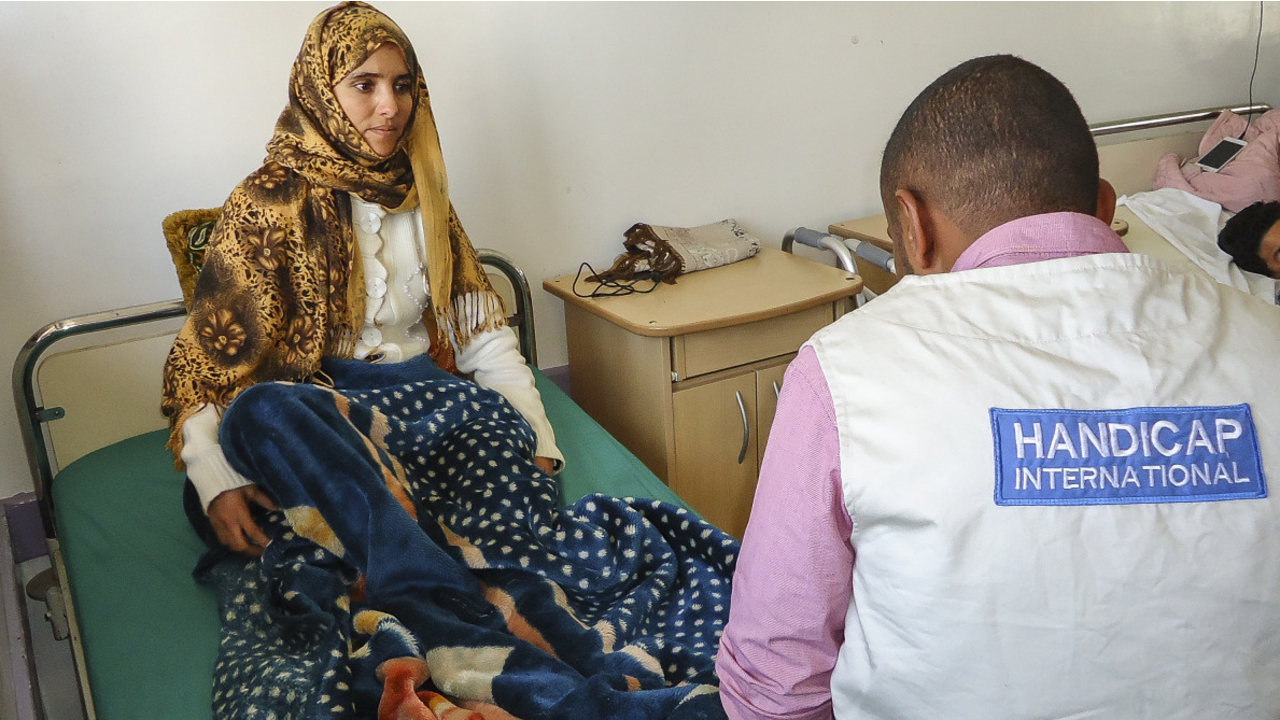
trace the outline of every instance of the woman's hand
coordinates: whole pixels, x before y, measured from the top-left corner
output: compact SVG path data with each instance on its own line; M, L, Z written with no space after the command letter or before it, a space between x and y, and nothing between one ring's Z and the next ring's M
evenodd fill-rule
M555 461L550 458L541 456L536 456L534 460L535 463L542 471L548 475L554 475Z
M247 485L220 493L208 506L208 516L220 542L231 550L254 557L260 557L269 539L252 517L250 512L249 501L269 510L277 510L277 506L271 498L256 485Z

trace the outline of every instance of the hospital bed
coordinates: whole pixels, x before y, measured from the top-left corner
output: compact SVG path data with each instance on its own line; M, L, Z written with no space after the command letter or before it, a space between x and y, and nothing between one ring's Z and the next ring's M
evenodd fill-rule
M205 548L188 527L182 508L183 474L174 470L172 455L165 447L168 430L159 412L161 367L186 311L177 300L60 320L37 331L19 353L13 372L14 391L56 582L45 592L56 633L68 633L85 717L106 720L153 718L207 720L211 713L211 688L220 627L214 590L196 583L191 573ZM524 274L503 254L482 249L481 259L512 312L509 320L519 336L567 464L560 477L562 505L595 491L620 497L649 497L688 507L623 446L611 437L538 369L530 289ZM17 588L7 532L0 546L11 563L3 570L8 647L15 664L13 682L20 720L43 717L41 694L78 692L75 688L53 687L37 675L32 659L31 626Z
M1184 158L1196 157L1201 138L1212 121L1222 112L1223 108L1209 108L1136 118L1092 125L1090 129L1098 145L1101 176L1111 182L1119 197L1132 199L1135 206L1152 187L1158 160L1168 152ZM831 252L837 264L857 272L863 278L868 298L886 291L897 281L892 269L892 246L887 233L885 217L881 214L832 224L824 232L803 228L790 230L784 240L784 250L796 243ZM1113 225L1131 251L1194 267L1222 281L1221 273L1230 260L1212 241L1201 236L1180 238L1168 228L1153 228L1128 205L1118 206ZM1228 108L1238 115L1257 115L1272 109L1269 104L1243 104ZM1236 286L1241 285L1240 271L1233 271ZM1258 277L1249 281L1260 295ZM1174 242L1190 249L1180 250Z

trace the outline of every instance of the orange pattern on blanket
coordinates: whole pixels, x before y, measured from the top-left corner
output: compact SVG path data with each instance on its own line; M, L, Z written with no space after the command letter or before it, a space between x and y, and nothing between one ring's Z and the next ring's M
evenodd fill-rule
M361 433L368 452L374 457L379 457L378 450L385 454L385 461L381 464L384 484L400 505L414 520L418 519L417 509L410 497L409 481L402 465L397 457L389 450L385 438L390 432L388 417L376 410L373 413L372 426L368 435ZM342 397L340 393L334 394Z
M371 425L368 432L358 431L366 450L372 458L383 459L380 463L384 484L398 503L414 520L418 519L417 509L410 497L409 481L403 466L389 448L385 438L390 434L389 420L385 414L375 409L372 414ZM343 418L350 422L351 400L341 393L329 388L336 408ZM344 555L342 551L333 551L340 556ZM333 549L317 540L324 547Z
M445 523L439 522L439 526L448 544L458 549L462 554L467 566L472 569L483 569L489 567L482 551L468 540L457 533Z
M517 610L514 598L509 594L499 589L482 584L485 598L500 611L503 615L509 630L517 637L528 642L543 651L554 657L556 653L550 644L541 633L528 622Z
M493 713L459 707L441 693L415 690L431 676L431 671L426 662L415 657L397 657L378 666L378 673L383 679L383 698L378 706L378 720L517 720L513 716L497 707L480 703L485 708L492 708Z
M383 663L377 670L384 680L384 689L378 712L378 720L486 720L482 713L461 708L440 694L430 691L416 691L417 687L426 681L430 675L427 663L419 658L396 658Z
M378 668L378 674L383 677L384 688L378 711L378 720L440 720L417 696L416 688L428 678L430 673L426 662L417 658L396 658L385 662Z

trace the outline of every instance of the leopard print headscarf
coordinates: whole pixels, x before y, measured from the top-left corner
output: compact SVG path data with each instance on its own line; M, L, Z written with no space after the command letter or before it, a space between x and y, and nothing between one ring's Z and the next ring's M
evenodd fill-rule
M165 363L162 410L171 421L170 449L181 455L183 422L208 402L225 408L241 390L257 382L307 379L317 371L322 356L352 357L363 317L364 286L346 192L399 212L421 208L432 302L423 319L432 333L431 354L444 369L455 371L450 335L462 346L478 333L506 324L502 308L448 199L447 179L425 82L411 44L393 20L362 2L345 2L321 13L311 24L291 73L288 105L279 117L264 166L244 180L229 196L212 236L186 321ZM386 42L400 47L417 86L412 114L396 152L386 159L377 155L344 112L332 88Z

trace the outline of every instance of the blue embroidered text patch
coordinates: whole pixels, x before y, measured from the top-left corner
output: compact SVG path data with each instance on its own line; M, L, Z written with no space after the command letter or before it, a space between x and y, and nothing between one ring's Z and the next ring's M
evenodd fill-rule
M999 505L1062 505L1194 502L1267 497L1267 492L1255 427L1248 404L1234 406L1138 408L1115 410L1015 410L992 408L991 413L996 460L995 502Z

